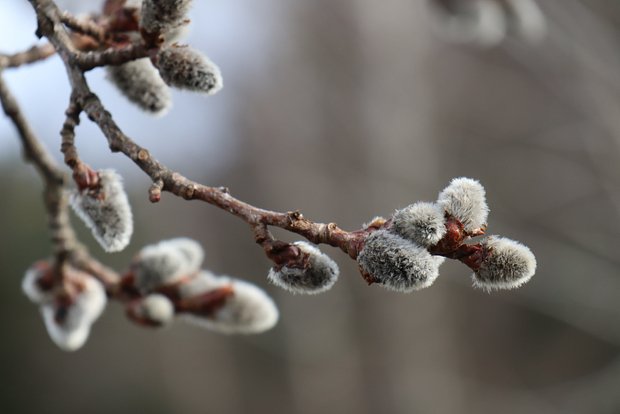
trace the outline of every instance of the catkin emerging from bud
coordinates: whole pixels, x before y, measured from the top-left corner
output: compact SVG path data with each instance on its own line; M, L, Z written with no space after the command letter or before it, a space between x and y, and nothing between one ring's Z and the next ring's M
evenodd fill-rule
M484 258L480 267L472 276L474 286L484 289L488 291L496 289L511 289L519 287L528 281L534 275L537 263L535 257L529 248L520 243L506 238L495 236L490 236L481 243L484 249Z
M210 94L214 94L222 88L223 84L221 73L218 67L205 56L199 52L187 46L172 45L172 46L162 48L159 52L155 61L156 65L163 80L170 86Z
M189 314L182 314L182 318L190 323L198 325L217 332L231 334L237 333L244 334L260 333L272 328L278 321L279 313L272 299L261 289L254 285L244 281L224 276L216 277L208 272L201 272L194 280L184 284L192 284L191 288L185 289L185 294L193 296L226 286L230 286L233 291L232 295L225 300L224 304L208 316ZM181 286L182 290L186 286Z
M203 259L204 254L200 245L192 240L184 238L179 238L163 241L157 244L144 247L139 253L133 263L132 268L135 278L135 285L141 292L146 293L151 292L162 286L173 284L188 276L192 275L198 271Z
M300 241L294 243L307 257L303 268L284 266L279 268L275 267L271 268L268 275L268 280L275 285L280 287L293 293L308 294L315 294L323 292L330 289L338 279L339 271L337 264L333 260L323 253L317 247L305 242Z
M446 233L444 214L442 210L434 203L422 202L418 202L403 209L396 211L392 218L392 231L402 237L425 247L431 246L439 242Z
M106 67L108 78L129 100L144 110L156 114L163 114L171 107L171 96L169 88L161 78L158 72L152 65L148 58L143 58L120 65Z
M140 24L143 29L150 33L164 33L176 28L183 24L192 2L191 0L143 0L141 18Z
M397 235L385 230L377 230L366 238L364 246L357 259L362 269L374 278L374 281L391 290L407 293L430 286L439 275L439 265L444 262L444 257L433 256L425 249Z
M107 300L105 290L99 281L89 275L73 271L72 278L78 277L81 291L68 303L61 298L56 297L41 304L41 311L48 333L53 341L62 349L66 351L73 351L81 348L88 338L91 326L99 317L104 310Z
M102 170L98 172L99 186L96 190L89 189L73 192L70 199L71 205L76 213L91 230L93 235L105 251L110 252L122 251L129 243L133 230L133 220L128 198L123 188L121 175L112 170Z
M454 178L446 188L439 193L438 203L447 213L460 221L467 232L474 232L486 226L489 210L487 205L484 187L476 180L463 177L458 178Z

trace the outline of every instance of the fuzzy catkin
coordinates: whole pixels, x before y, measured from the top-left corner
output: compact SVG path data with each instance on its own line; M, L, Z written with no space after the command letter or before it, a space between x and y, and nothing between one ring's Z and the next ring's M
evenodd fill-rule
M486 201L485 189L478 181L470 178L461 177L452 179L450 183L445 189L440 192L437 202L447 213L460 221L463 225L465 230L469 232L473 232L486 226L489 210Z
M160 325L165 325L169 323L173 320L175 313L174 305L166 296L159 294L149 294L140 302L140 312L142 317L155 324Z
M445 220L443 212L435 203L422 202L418 202L396 211L392 217L392 231L402 237L425 247L431 246L439 242L446 233Z
M192 91L201 92L211 95L219 91L223 86L223 82L221 73L219 69L209 58L197 51L187 46L171 45L160 50L155 61L157 67L162 78L167 85L178 88Z
M163 34L184 24L188 12L192 4L192 0L143 0L141 14L140 26L147 32L152 33L161 33Z
M203 286L207 289L201 292L195 284L191 294L196 295L225 286L231 286L233 290L233 295L226 299L224 305L209 316L189 314L181 314L181 318L189 323L204 327L217 332L229 334L254 334L263 332L272 328L278 322L279 314L274 302L262 289L248 282L224 276L215 277L207 272L202 279Z
M107 302L107 296L101 283L89 275L74 272L73 277L79 276L82 289L70 305L62 305L55 299L41 303L41 313L50 338L64 351L74 351L82 347L88 338L92 324L99 318L104 309Z
M186 259L180 251L168 245L155 244L144 247L140 252L132 265L132 269L135 277L135 285L141 292L146 293L151 292L162 286L172 284L180 280L185 275L186 264Z
M94 237L106 252L117 252L123 250L129 243L133 230L133 218L127 195L124 190L121 176L113 170L102 170L98 172L99 182L98 191L86 190L82 192L76 190L71 195L70 199L71 205L77 215L91 230Z
M430 286L439 275L439 265L444 262L444 257L433 256L425 249L401 237L386 230L379 230L372 233L366 238L364 246L357 259L362 269L373 277L375 282L391 290L407 293Z
M53 294L51 291L46 291L39 285L39 281L51 267L49 263L44 261L41 261L34 264L29 268L27 270L22 281L22 291L27 298L32 302L38 304L50 300Z
M280 268L272 267L269 272L268 279L273 284L293 293L308 294L315 294L323 292L330 289L338 279L339 271L337 264L328 256L320 251L317 247L305 242L300 241L293 244L299 248L303 254L308 255L307 266L304 268L300 268L284 266Z
M163 248L169 247L178 251L183 256L185 271L189 273L198 271L200 268L204 259L204 251L202 247L199 243L192 239L184 237L175 238L161 241L159 245L165 247Z
M171 106L171 94L169 88L161 78L158 72L152 65L148 58L143 58L116 66L106 66L108 80L113 83L124 96L130 101L146 111L154 114L163 115Z
M531 279L535 272L537 264L535 257L529 248L516 241L502 237L494 236L490 236L481 242L485 251L484 258L480 267L472 276L474 286L488 291L493 290L517 288Z

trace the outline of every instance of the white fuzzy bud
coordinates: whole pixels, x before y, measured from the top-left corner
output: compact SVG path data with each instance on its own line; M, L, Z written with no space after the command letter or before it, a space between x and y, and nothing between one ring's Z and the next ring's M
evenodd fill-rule
M198 246L194 246L195 242L188 239L174 239L161 242L157 244L146 246L141 250L132 264L132 269L135 278L134 281L135 285L141 292L146 293L153 291L162 286L173 284L178 282L185 277L197 272L202 261L202 249Z
M473 232L486 227L489 210L486 202L485 189L478 181L470 178L461 177L452 179L449 185L439 194L438 203L447 213L460 221L467 232Z
M434 203L422 202L418 202L395 212L392 218L392 225L391 230L400 236L413 242L425 247L431 246L437 243L443 238L446 233L445 220L443 210Z
M57 299L46 302L41 305L41 310L45 325L52 340L62 349L66 351L73 351L81 348L88 338L91 326L99 317L104 310L107 300L105 290L99 281L84 273L80 280L82 289L69 305L62 305Z
M215 277L206 272L202 277L201 283L207 288L204 292L198 292L198 285L194 285L191 292L196 294L205 293L215 289L227 286L232 287L233 292L231 296L226 299L223 305L216 310L211 316L200 316L192 314L181 314L182 318L188 322L222 333L233 334L249 334L260 333L270 329L277 323L279 316L278 310L273 301L263 290L252 284L241 280L223 276Z
M184 258L184 266L187 267L185 271L189 273L198 271L200 268L204 259L204 251L201 245L193 239L182 237L178 238L170 239L159 242L159 245L165 248L169 247L178 250Z
M475 287L478 287L488 291L498 289L511 289L519 287L531 279L535 272L537 264L535 257L529 248L518 242L506 238L495 236L491 236L482 241L483 250L483 260L479 269L473 274L472 279Z
M279 269L275 267L271 268L268 275L268 280L275 285L280 287L293 293L308 294L315 294L323 292L330 289L335 283L339 275L339 269L336 263L328 256L320 251L317 247L305 242L300 241L292 244L299 248L303 254L307 255L307 260L304 268L300 268L283 266Z
M102 170L98 172L99 182L99 188L95 191L87 189L81 192L77 191L73 192L70 199L71 205L78 216L91 230L93 235L106 252L115 252L123 250L129 243L133 230L133 223L132 214L127 195L124 190L121 176L113 170Z
M223 82L220 70L215 64L204 55L197 51L186 46L173 45L160 49L155 62L161 76L165 83L169 85L177 88L206 93L210 95L219 91L223 86Z
M143 0L142 7L141 20L140 24L143 29L150 33L164 33L174 29L183 24L192 2L191 0Z
M375 282L391 290L407 293L430 286L438 276L440 264L444 261L443 257L431 255L427 250L412 242L386 230L379 230L372 233L366 238L364 246L357 259L362 269L370 275Z
M159 75L158 71L154 68L148 58L143 58L120 65L106 67L107 77L119 90L125 97L145 111L160 115L165 113L171 107L171 96L169 88Z
M40 279L45 276L46 273L50 271L50 266L48 262L41 261L32 265L26 272L22 281L22 292L34 303L39 304L50 299L54 293L50 290L44 290L40 283Z
M169 323L173 320L175 313L174 305L166 296L159 294L150 294L141 301L139 309L140 316L152 323L159 325L165 325Z

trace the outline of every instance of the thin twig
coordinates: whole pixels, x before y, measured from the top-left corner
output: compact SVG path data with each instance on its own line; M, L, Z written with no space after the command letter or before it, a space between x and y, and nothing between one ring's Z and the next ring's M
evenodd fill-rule
M10 55L0 54L0 69L5 68L13 68L28 64L34 63L45 59L55 54L55 48L49 43L42 45L35 45L25 51Z

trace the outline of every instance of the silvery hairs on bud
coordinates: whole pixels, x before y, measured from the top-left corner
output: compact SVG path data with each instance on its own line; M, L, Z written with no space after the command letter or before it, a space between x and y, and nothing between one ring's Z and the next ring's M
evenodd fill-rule
M171 107L171 94L169 88L159 75L158 71L153 67L149 58L143 58L116 66L106 66L107 79L112 82L127 99L142 109L153 114L163 115Z
M150 294L140 301L139 310L142 317L150 321L159 325L166 325L173 321L175 313L174 305L166 296L159 294Z
M307 267L301 268L282 266L281 268L273 267L269 270L268 279L273 284L293 293L308 294L317 294L328 290L334 285L338 278L339 274L339 269L337 265L330 257L323 253L316 247L306 242L299 241L292 244L301 250L302 254L308 255Z
M165 33L178 27L183 24L192 2L191 0L143 0L141 14L141 19L140 24L143 29L150 33Z
M472 232L486 226L489 210L486 202L485 189L478 181L470 178L461 177L452 179L450 183L445 189L440 192L438 199L438 203L446 212L460 221L463 224L465 231Z
M357 260L362 269L373 277L377 283L390 290L407 293L430 286L438 276L440 264L444 261L443 257L431 255L427 250L412 242L386 230L379 230L372 233L366 238L364 246L359 255Z
M180 238L162 241L157 244L145 246L137 255L132 264L132 268L135 278L135 285L141 292L146 293L151 292L159 287L175 283L179 281L184 277L189 276L198 271L203 258L202 248L195 242L189 239Z
M73 302L61 311L59 303L55 300L46 301L41 306L41 312L49 335L55 344L65 351L74 351L82 347L88 338L92 324L99 318L105 307L107 300L105 290L99 281L88 275L84 274L82 281L83 290L79 292Z
M102 170L98 172L100 189L95 195L90 189L82 192L77 190L73 191L70 198L71 205L77 215L91 230L94 237L106 252L117 252L123 250L129 243L133 230L133 218L127 195L124 190L121 176L113 170Z
M495 236L490 236L481 242L483 249L483 260L481 266L472 276L474 286L489 291L503 289L511 289L519 287L531 279L535 272L537 264L535 257L529 248L519 242L506 238Z
M261 333L272 328L277 322L279 318L279 313L274 302L262 289L245 281L224 276L214 277L207 272L203 279L204 284L209 287L205 292L198 292L195 284L194 294L206 293L219 287L231 286L233 290L232 296L228 297L222 307L217 310L209 317L190 314L181 314L182 319L188 322L217 332L229 334L250 334Z
M406 239L425 247L431 246L437 243L443 238L446 233L445 221L443 209L439 207L435 203L423 202L418 202L396 211L392 217L392 224L391 231Z
M191 91L202 92L211 95L219 91L223 86L223 82L221 73L218 67L204 55L197 51L187 46L172 45L163 47L156 56L155 63L163 80L170 86Z

